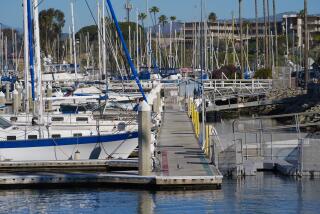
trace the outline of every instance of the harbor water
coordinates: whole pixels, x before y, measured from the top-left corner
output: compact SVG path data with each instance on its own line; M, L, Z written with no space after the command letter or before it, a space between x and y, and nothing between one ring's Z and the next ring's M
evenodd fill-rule
M62 189L36 189L0 190L0 213L96 213L178 213L319 213L320 207L320 180L315 179L311 180L306 178L300 179L290 178L272 174L273 173L260 172L257 176L240 179L228 179L224 180L221 190L203 191L162 191L156 192L102 188L84 188Z

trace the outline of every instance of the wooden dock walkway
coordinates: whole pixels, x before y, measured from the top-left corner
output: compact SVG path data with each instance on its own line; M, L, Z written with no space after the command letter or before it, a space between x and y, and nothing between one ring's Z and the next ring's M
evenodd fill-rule
M179 104L175 104L165 103L166 108L164 112L163 124L162 125L157 149L161 152L160 156L161 162L161 174L165 176L211 176L217 178L220 176L219 171L212 165L207 160L195 136L191 121L186 112Z

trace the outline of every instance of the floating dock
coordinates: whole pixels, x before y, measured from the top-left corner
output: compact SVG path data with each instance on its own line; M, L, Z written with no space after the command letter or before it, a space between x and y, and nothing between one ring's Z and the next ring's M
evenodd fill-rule
M195 136L191 121L184 110L178 110L182 107L175 105L168 106L164 113L164 123L161 130L159 141L159 146L158 150L161 152L162 174L169 176L184 176L188 175L197 176L210 176L215 179L222 178L218 170L208 161Z
M139 159L123 160L78 160L62 161L6 162L0 162L0 188L20 188L57 187L80 186L88 187L99 186L106 186L114 188L123 188L127 187L139 189L144 189L159 190L164 189L168 190L181 189L220 189L222 182L222 176L218 170L211 164L207 160L195 136L191 121L183 107L176 103L166 102L164 108L162 125L159 131L160 135L158 139L157 152L157 158L160 164L150 176L140 176L138 171L139 167Z
M150 176L139 176L137 171L133 172L124 171L126 172L102 173L56 173L50 172L22 173L1 173L0 178L0 188L25 188L42 187L46 188L53 187L72 187L76 186L89 187L103 186L115 188L125 188L146 189L159 190L166 189L164 190L183 189L216 189L221 187L221 181L217 178L210 176L194 177L196 176L158 176L154 175Z

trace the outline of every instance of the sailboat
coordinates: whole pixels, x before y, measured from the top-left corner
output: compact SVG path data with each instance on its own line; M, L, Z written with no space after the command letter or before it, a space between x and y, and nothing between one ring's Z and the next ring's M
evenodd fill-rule
M28 20L28 32L29 50L30 76L32 88L32 96L33 100L36 104L37 114L27 117L20 124L12 119L15 117L19 118L13 114L10 118L0 117L0 137L4 140L0 142L0 160L13 161L59 160L66 160L75 159L76 154L80 155L80 159L100 159L127 158L138 145L138 139L137 124L131 124L131 126L118 122L116 129L112 130L106 125L100 124L100 120L93 120L89 121L89 116L78 115L74 116L76 120L67 124L60 121L56 118L61 118L65 121L65 116L63 114L51 116L45 119L43 114L41 76L40 55L39 29L38 22L38 8L31 8L31 0L24 0L24 9L25 13L24 18ZM135 79L144 99L147 100L133 64L128 53L121 31L119 27L110 1L107 1L118 31L122 43L127 55L127 59L136 78ZM35 35L34 45L35 49L36 66L34 66L33 53L33 31ZM32 29L32 22L31 13L32 9L34 14L34 32ZM37 73L36 84L35 83L35 69ZM35 85L39 88L35 94ZM34 0L34 5L38 5L36 0ZM62 122L59 127L58 122Z

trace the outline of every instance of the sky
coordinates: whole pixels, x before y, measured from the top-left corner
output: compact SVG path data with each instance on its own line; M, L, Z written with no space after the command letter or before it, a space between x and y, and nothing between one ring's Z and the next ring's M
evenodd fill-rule
M147 7L156 6L160 8L160 12L158 16L163 14L168 17L172 16L176 16L179 21L189 21L200 20L200 4L201 0L130 0L134 7L131 13L131 20L135 20L137 11L141 12L145 12ZM38 0L43 2L39 6L39 10L50 8L56 8L62 10L65 14L66 23L63 31L68 33L68 29L71 24L70 2L74 1L75 23L75 29L77 30L84 26L94 24L94 21L84 0ZM0 23L17 28L23 29L23 11L22 4L23 0L0 0ZM211 12L216 12L218 19L230 19L233 10L237 18L238 10L238 0L202 0L205 6L204 15L207 15ZM290 11L299 11L303 8L304 0L276 0L277 8L277 13L280 13ZM243 18L251 18L255 16L254 11L254 0L243 0ZM126 0L112 0L115 11L119 20L123 20L126 18L124 7ZM320 14L320 0L308 0L308 9L310 14ZM87 0L88 3L96 19L97 4L97 0ZM258 0L259 4L259 16L262 16L262 0ZM272 0L269 0L271 9L272 9ZM146 23L151 24L150 18Z

